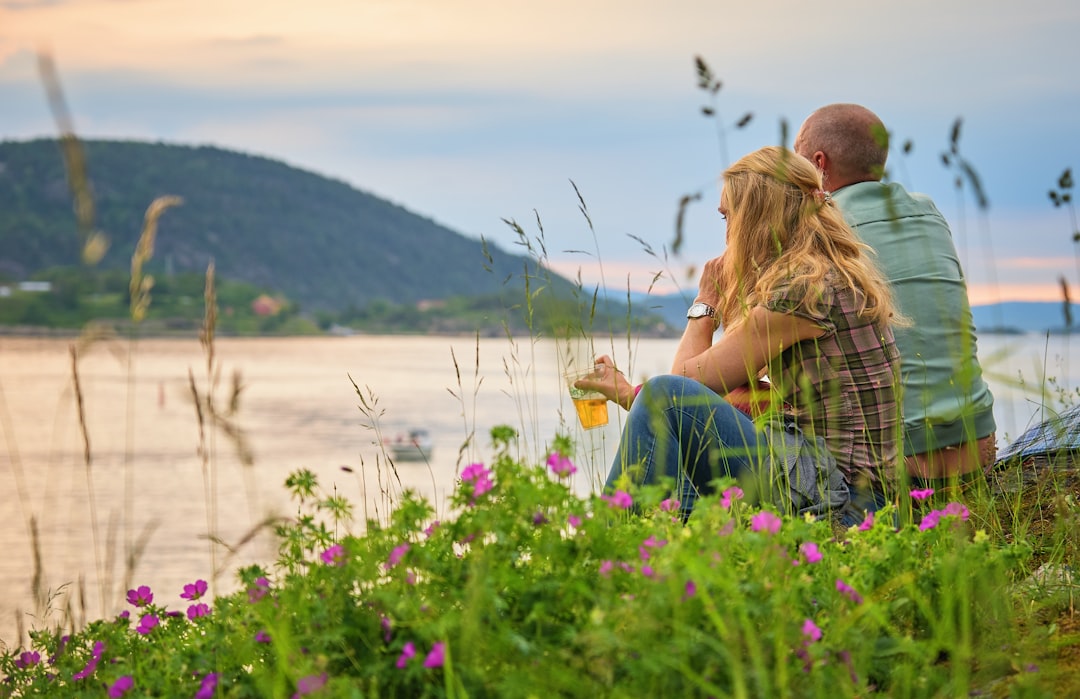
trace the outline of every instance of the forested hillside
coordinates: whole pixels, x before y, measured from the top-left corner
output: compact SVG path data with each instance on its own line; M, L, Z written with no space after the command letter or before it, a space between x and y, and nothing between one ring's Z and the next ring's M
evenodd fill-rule
M306 310L364 308L377 299L401 305L419 300L504 293L520 302L525 272L537 274L535 262L486 246L396 205L340 182L264 158L219 149L136 142L84 141L86 164L96 207L95 226L107 235L111 245L100 264L105 269L128 269L148 204L160 195L177 195L185 202L162 215L150 271L158 273L203 272L212 259L219 276L278 291ZM0 279L25 280L41 269L80 264L79 238L62 153L55 139L0 143ZM558 286L570 289L569 281L542 273Z

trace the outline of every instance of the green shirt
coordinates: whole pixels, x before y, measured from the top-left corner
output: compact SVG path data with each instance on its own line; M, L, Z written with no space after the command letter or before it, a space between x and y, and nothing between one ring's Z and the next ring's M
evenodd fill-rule
M849 224L877 253L877 263L891 283L898 308L913 324L893 329L900 355L903 390L904 455L917 454L982 438L995 431L992 395L983 378L977 355L976 334L968 299L966 284L948 224L929 197L908 192L898 183L863 182L841 188L832 194Z

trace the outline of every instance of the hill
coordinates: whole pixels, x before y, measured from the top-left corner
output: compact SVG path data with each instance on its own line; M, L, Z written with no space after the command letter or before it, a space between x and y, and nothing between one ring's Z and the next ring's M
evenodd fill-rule
M520 300L526 269L569 293L571 282L538 269L535 262L464 236L404 208L340 182L266 158L214 148L122 141L83 141L83 145L96 208L95 226L106 233L111 243L100 265L104 269L128 269L148 205L161 194L183 197L183 205L169 209L160 220L153 259L148 270L153 273L204 272L212 259L220 277L280 292L307 310L362 308L376 301L405 305L428 299L508 293ZM56 140L0 141L0 279L25 280L41 269L80 264L79 238L61 150Z

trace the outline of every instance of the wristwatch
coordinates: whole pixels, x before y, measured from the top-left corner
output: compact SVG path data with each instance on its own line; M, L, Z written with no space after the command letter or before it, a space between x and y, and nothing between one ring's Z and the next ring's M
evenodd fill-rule
M690 306L687 312L687 319L694 319L704 317L715 317L715 309L709 305L702 302L697 302Z

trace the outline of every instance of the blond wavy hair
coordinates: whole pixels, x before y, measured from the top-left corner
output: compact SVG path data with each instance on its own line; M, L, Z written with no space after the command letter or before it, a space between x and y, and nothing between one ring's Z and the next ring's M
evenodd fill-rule
M822 297L829 286L859 290L857 314L877 323L901 322L888 283L872 259L873 252L845 222L839 210L824 191L820 173L810 161L785 148L769 146L743 157L723 173L722 203L727 213L728 241L719 287L721 298L719 313L725 328L733 328L745 320L751 308L764 303L781 284L803 290L801 308L813 315L820 315Z

